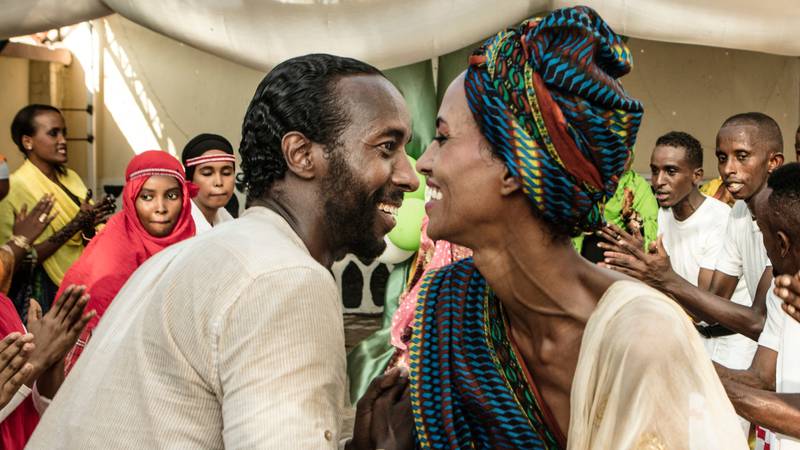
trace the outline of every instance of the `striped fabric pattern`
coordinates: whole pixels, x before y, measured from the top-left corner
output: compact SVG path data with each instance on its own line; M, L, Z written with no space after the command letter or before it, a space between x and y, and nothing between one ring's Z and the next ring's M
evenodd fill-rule
M574 235L599 228L603 223L602 207L606 199L612 196L632 150L643 113L642 104L626 94L617 78L629 72L632 65L631 53L625 44L591 8L576 7L558 10L541 19L532 19L489 38L471 57L465 81L467 100L485 137L502 155L511 172L522 180L525 192L545 219Z
M550 430L541 398L528 380L510 343L499 302L492 296L483 277L475 267L471 257L430 274L423 283L415 316L416 323L409 347L411 363L409 368L412 404L419 448L427 449L560 449L563 439Z

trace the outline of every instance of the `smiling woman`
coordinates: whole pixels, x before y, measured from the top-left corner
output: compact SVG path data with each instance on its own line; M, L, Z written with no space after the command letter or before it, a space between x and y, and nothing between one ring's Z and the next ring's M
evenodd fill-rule
M106 221L114 210L113 199L95 203L91 201L91 195L78 175L67 167L68 153L64 118L58 109L48 105L33 104L21 109L14 118L11 127L12 139L26 158L22 166L11 175L9 195L0 203L0 241L7 241L13 234L14 218L24 205L32 206L45 195L52 195L54 202L52 210L55 216L36 242L25 243L27 255L25 264L16 272L9 294L21 316L25 317L29 298L37 298L46 312L67 270L81 254L88 240L94 235L96 226Z
M68 356L66 370L70 371L91 336L94 329L116 295L134 271L149 258L168 246L195 235L195 226L191 216L189 185L185 179L183 168L175 158L162 151L146 151L134 157L126 169L126 183L123 190L123 209L112 218L102 232L93 240L84 253L65 275L63 287L73 284L86 286L90 299L86 311L94 310L98 313L89 323L75 346Z

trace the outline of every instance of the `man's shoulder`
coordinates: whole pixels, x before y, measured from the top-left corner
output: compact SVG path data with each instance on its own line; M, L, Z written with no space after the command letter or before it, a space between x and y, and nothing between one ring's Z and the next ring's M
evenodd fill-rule
M752 221L752 216L746 202L742 200L737 200L732 207L730 213L730 217L734 220L748 221Z
M728 217L731 213L732 209L729 205L715 198L708 196L704 196L705 200L701 206L704 210L709 211L706 213L710 215Z
M255 275L288 267L305 267L325 270L310 254L302 241L284 221L269 214L257 213L250 213L236 220L220 224L209 231L193 239L184 251L204 259L205 263L219 266L236 265L242 270L250 272Z

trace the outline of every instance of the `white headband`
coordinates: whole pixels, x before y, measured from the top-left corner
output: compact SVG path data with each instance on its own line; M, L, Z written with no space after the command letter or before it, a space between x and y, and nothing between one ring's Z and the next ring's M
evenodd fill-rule
M227 154L214 154L210 155L206 155L193 158L187 159L185 165L187 167L191 167L206 163L215 162L231 162L235 164L237 158L233 155Z
M178 179L181 183L185 183L185 178L179 171L171 169L159 168L146 168L131 173L128 177L128 181L138 178L147 176L147 177L155 175L162 175L171 176Z

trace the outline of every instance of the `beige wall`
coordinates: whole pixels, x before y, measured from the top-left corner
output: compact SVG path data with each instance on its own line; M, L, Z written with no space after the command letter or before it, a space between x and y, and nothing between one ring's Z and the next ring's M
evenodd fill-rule
M96 22L101 31L104 50L102 57L104 87L103 92L104 104L100 112L101 128L98 132L99 174L101 180L108 181L121 178L128 160L136 152L157 148L163 149L179 155L185 143L195 135L204 132L213 132L228 137L234 148L238 147L243 116L249 101L264 74L195 49L146 29L118 16L113 16Z
M10 126L16 112L28 103L29 75L29 62L23 59L0 57L0 152L7 157L9 166L12 170L18 167L22 162L23 158L22 154L13 143L10 132Z
M661 135L672 130L684 131L693 135L702 143L704 150L704 166L706 178L713 178L719 175L714 154L716 133L724 120L733 114L751 111L763 112L774 118L782 128L787 159L793 161L794 132L800 122L800 58L769 55L759 53L631 39L629 44L634 56L634 70L622 80L629 93L643 102L645 109L644 119L637 139L634 169L642 173L649 173L649 158L656 139Z
M93 21L99 51L94 52L99 83L96 101L97 171L98 183L121 182L125 167L133 153L161 147L178 155L188 139L201 132L215 132L225 136L238 148L243 113L263 73L195 49L146 29L118 16ZM646 110L637 145L638 154L633 168L647 174L650 152L657 137L669 130L682 130L694 134L704 145L706 177L717 176L713 147L716 132L723 119L735 113L754 110L766 112L776 118L783 129L787 150L791 149L794 130L800 121L800 59L747 52L631 39L629 43L635 58L634 71L624 79L625 87L644 103ZM0 57L0 142L13 167L20 162L7 131L12 116L28 99L28 65L26 61ZM67 45L79 57L61 74L64 90L62 105L83 107L87 100L85 77L92 79L86 40L76 33L74 38L67 37ZM88 173L87 147L82 143L70 143L71 166L85 177ZM66 113L67 123L72 136L85 136L87 119L83 113Z

